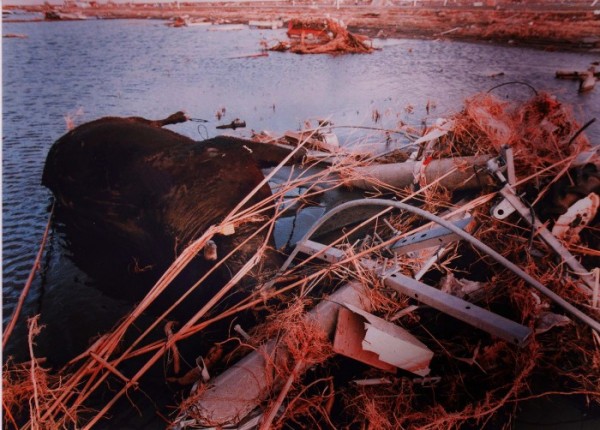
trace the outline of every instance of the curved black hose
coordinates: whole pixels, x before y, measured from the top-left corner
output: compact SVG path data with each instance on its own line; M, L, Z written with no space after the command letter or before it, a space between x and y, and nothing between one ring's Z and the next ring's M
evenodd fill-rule
M594 117L583 125L571 138L568 143L568 145L571 145L578 136L586 129L592 124L596 121L596 118Z
M494 90L501 87L511 85L522 85L526 86L531 89L536 96L538 95L538 91L530 84L526 82L520 81L510 81L495 86L491 88L486 93L490 93Z

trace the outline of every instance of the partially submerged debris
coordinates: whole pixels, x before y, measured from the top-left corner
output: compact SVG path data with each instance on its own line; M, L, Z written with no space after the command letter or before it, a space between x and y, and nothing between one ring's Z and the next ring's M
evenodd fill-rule
M350 32L339 22L331 19L323 20L294 20L290 21L290 26L288 30L289 41L282 41L269 48L269 50L283 52L287 51L299 54L330 54L353 53L370 53L375 50L370 39L365 36L354 34Z
M238 128L245 128L246 126L246 122L237 118L236 118L228 124L225 124L216 126L216 129L232 129L234 130Z
M305 145L309 148L316 150L322 150L334 153L340 149L339 143L336 135L331 132L327 132L323 130L320 130L316 132L293 132L289 131L284 134L284 139L296 147L299 143Z
M329 24L330 20L313 19L309 19L291 19L288 24L287 36L291 39L316 39L329 40L331 36L329 28Z
M264 21L256 20L249 20L248 25L252 28L267 29L271 29L276 30L274 29L282 28L284 24L283 21L279 20Z
M72 13L68 13L57 10L49 10L44 13L44 19L48 21L64 21L81 20L85 20L88 18L80 12Z
M3 35L4 38L14 38L25 39L29 37L25 34L12 33L8 33Z
M46 379L54 397L39 397L30 425L43 421L56 426L76 420L91 426L100 420L119 397L133 394L132 387L143 386L142 376L167 354L182 355L181 341L190 338L197 351L189 360L172 359L176 374L168 380L194 385L172 422L173 428L236 425L252 428L371 426L386 429L502 426L503 415L511 416L521 397L543 395L535 381L543 375L545 390L584 395L590 403L600 404L600 369L596 365L600 348L599 272L598 233L598 195L600 188L598 161L578 123L564 106L548 94L538 94L522 104L510 103L486 94L470 98L461 112L423 131L421 136L409 135L395 164L380 164L378 157L348 154L328 123L280 137L262 132L257 140L308 147L305 170L281 172L285 179L251 206L234 205L233 214L204 226L132 313L61 372L59 382ZM131 342L124 335L163 290L197 257L230 271L226 283L207 304L178 326L168 323L160 340L149 341L149 329ZM259 269L259 256L267 249L268 237L260 242L260 251L242 261L230 261L219 242L238 230L243 220L271 229L277 218L298 212L297 221L309 210L317 209L314 223L288 241L293 249L281 248L289 257L274 273ZM257 317L268 314L265 324L233 328L229 340L225 333L208 354L198 333L219 322L249 310ZM379 197L345 202L320 202L318 198L329 190L362 183ZM98 390L108 384L119 391L98 413L82 414ZM230 296L249 275L255 281L246 298L236 301ZM5 387L22 389L23 378L44 376L33 365L30 375L20 367L21 380L6 380ZM143 367L127 373L122 365L134 357L144 358ZM219 141L212 141L205 163L220 159ZM262 190L281 164L255 185ZM206 279L193 279L193 288L210 286ZM262 146L249 144L241 149L245 156ZM154 327L173 314L169 310L152 323ZM20 410L10 402L10 412L17 416ZM391 182L387 176L402 176L399 182ZM187 369L186 362L200 364Z
M577 80L580 82L579 88L579 92L582 93L590 91L594 89L597 79L600 78L600 71L597 71L595 66L593 65L584 71L556 71L556 78L562 79L566 79Z
M169 26L175 28L184 27L188 25L188 22L187 17L183 16L177 16L179 17L175 17L166 24Z
M218 25L212 26L207 29L210 31L238 31L243 30L248 28L248 26L244 24L220 24Z

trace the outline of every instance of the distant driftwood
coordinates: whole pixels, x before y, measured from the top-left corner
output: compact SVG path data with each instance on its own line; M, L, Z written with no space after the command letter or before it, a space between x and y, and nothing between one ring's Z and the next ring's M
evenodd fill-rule
M581 93L591 91L595 86L597 79L600 78L600 71L596 71L595 66L591 66L588 70L584 71L556 71L556 78L563 79L580 80L579 91Z

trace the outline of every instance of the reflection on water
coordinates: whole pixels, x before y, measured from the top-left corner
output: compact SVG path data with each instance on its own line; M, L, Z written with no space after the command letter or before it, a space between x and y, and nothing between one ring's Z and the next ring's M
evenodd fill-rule
M161 118L178 110L185 110L190 116L210 120L206 131L211 137L217 134L215 112L224 107L226 111L222 124L239 117L247 122L249 129L236 131L238 135L248 135L252 129L282 131L299 128L307 119L331 117L336 125L374 125L372 119L375 109L382 115L379 126L394 127L398 121L419 125L459 109L465 97L507 81L527 81L540 90L549 90L573 106L582 120L600 116L599 90L586 95L577 95L577 83L554 80L555 69L583 69L598 58L598 54L556 53L499 46L438 41L396 40L379 42L383 49L371 55L329 56L297 56L285 53L270 53L268 57L232 58L258 52L262 38L271 41L284 38L284 31L209 31L201 27L173 29L158 21L112 21L5 23L3 32L27 34L27 39L3 39L3 302L4 320L9 317L32 264L46 222L50 193L39 185L45 156L52 143L65 132L65 117L70 117L78 123L108 115ZM57 311L68 300L99 303L78 272L68 265L55 233L51 240L54 245L46 262L45 285L41 289L39 277L29 300L26 313ZM361 142L365 132L340 127L336 132L346 144ZM201 139L196 123L186 123L173 128L195 139ZM529 90L523 86L497 89L499 95L527 96ZM70 297L52 295L60 285L69 285ZM600 126L598 122L587 132L598 142ZM118 302L102 304L105 309L120 309ZM64 319L65 312L57 312L54 322ZM504 72L503 76L492 78L493 72ZM432 110L426 113L428 101Z

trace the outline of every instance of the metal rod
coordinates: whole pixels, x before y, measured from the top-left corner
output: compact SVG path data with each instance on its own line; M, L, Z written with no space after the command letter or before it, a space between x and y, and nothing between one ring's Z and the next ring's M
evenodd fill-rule
M340 212L354 207L367 205L392 207L418 215L449 229L478 249L489 256L525 281L549 299L561 307L582 322L600 334L600 323L571 304L549 289L519 267L494 250L463 230L457 227L452 223L422 209L400 202L381 199L361 199L342 204L336 207L327 213L316 223L312 226L299 243L301 243L309 238L326 221ZM290 264L292 259L298 254L297 247L290 255L284 266Z
M362 267L373 271L382 277L386 286L406 295L464 322L514 344L521 346L526 344L532 332L530 328L480 307L453 295L446 293L419 281L396 272L386 275L384 266L377 262L365 259L361 259L360 263ZM309 255L315 255L322 260L332 263L343 261L345 255L341 250L308 240L299 246L301 251Z
M531 209L525 205L515 193L510 185L505 185L499 192L517 211L528 224L532 225L535 231L563 260L588 286L578 284L580 291L587 295L591 295L595 284L592 274L577 260L574 255L569 252L562 244L537 218Z

